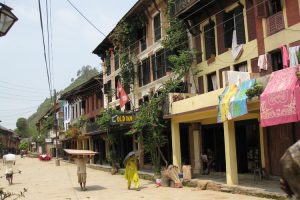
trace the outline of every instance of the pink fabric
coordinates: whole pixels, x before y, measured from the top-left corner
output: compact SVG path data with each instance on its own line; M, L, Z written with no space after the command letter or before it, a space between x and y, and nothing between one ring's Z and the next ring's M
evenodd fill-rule
M260 97L260 106L261 126L263 127L281 124L293 122L300 121L300 94L299 81L295 74L300 68L300 64L296 67L283 69L272 73L269 81L266 88Z
M289 55L287 47L284 45L281 47L282 55L283 68L288 68L289 66Z

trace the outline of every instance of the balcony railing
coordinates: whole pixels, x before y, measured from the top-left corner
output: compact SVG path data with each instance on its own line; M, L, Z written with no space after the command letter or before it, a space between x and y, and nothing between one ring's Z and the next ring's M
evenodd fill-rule
M277 12L277 13L267 18L267 29L268 35L271 35L276 33L284 29L285 27L283 12L281 11L282 12Z
M194 3L198 1L199 0L175 0L174 9L174 14L177 15L185 9L187 8Z
M91 133L97 131L101 130L100 129L99 125L95 122L87 122L85 126L82 128L81 129L82 133Z
M182 100L198 95L199 94L187 93L169 93L169 95L165 101L164 111L164 115L169 115L173 113L171 113L172 103L174 102Z

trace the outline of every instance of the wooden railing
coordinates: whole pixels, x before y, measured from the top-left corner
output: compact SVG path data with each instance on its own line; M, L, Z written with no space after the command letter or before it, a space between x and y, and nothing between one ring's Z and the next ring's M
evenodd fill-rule
M268 35L271 35L276 33L285 28L285 26L283 12L281 11L282 12L277 12L277 13L267 18L267 31Z

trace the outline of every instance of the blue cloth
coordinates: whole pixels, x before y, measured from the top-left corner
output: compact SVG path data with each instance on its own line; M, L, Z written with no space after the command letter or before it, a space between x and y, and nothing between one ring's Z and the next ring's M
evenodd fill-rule
M234 118L244 115L248 113L247 106L247 98L246 91L251 88L252 88L255 82L256 81L252 79L252 80L243 81L239 86L237 92L230 101L230 109L231 117Z
M222 122L221 111L221 104L224 97L227 93L229 88L228 86L227 86L219 97L218 112L217 122L220 123Z

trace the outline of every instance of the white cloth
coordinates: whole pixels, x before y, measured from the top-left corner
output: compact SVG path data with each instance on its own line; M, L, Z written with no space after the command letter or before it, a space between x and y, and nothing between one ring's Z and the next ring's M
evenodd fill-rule
M7 154L3 156L3 160L8 161L15 161L16 159L16 158L15 154Z
M78 174L82 174L86 173L86 164L88 160L87 158L76 158L74 159L77 165L77 172Z
M243 51L243 44L238 45L237 43L237 39L236 30L233 30L232 45L232 56L234 61L238 59L239 59L239 58L241 55Z
M228 86L233 84L237 84L237 85L242 82L246 80L250 80L250 73L246 72L232 71L225 71L225 85Z
M299 64L298 57L297 57L300 50L300 46L295 46L293 47L289 47L288 52L289 50L289 54L290 66L291 67L297 66Z
M263 70L267 70L268 68L268 59L267 54L262 54L264 55L260 55L258 58L258 64L257 64L259 68L259 73L263 68Z
M212 74L214 75L211 75L211 79L213 87L213 90L217 90L218 89L217 82L217 78L216 74Z

